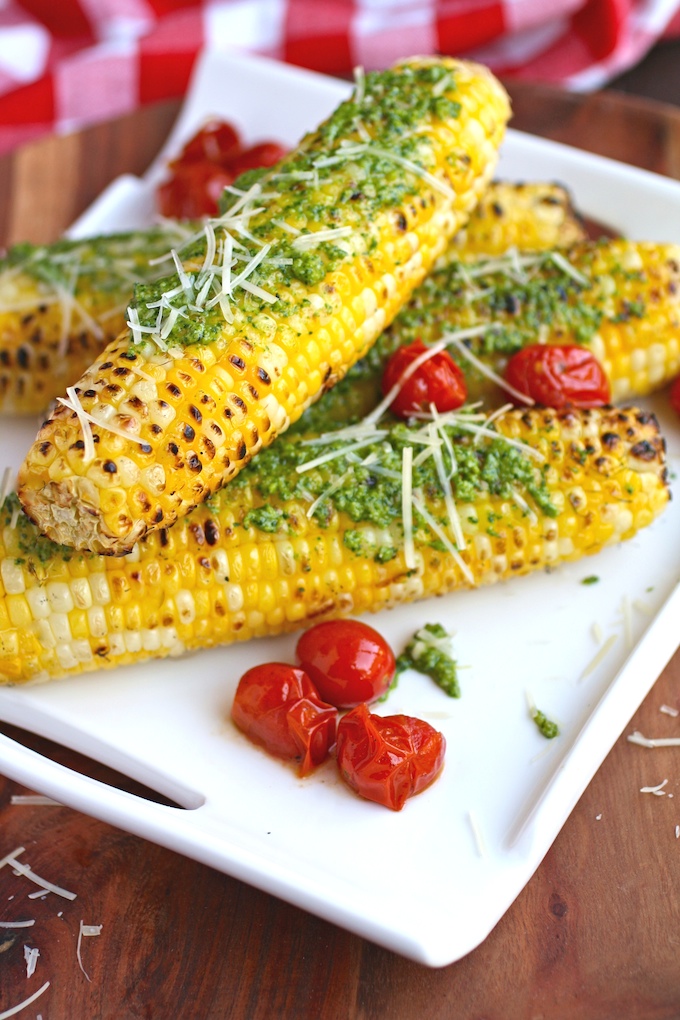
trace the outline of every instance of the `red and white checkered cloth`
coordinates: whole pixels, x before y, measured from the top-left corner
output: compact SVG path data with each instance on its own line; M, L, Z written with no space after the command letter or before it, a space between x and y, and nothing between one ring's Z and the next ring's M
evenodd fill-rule
M50 131L64 132L133 111L139 105L184 94L197 53L203 46L244 49L328 73L346 75L357 65L374 70L411 54L436 52L470 56L488 64L501 75L561 84L572 89L591 90L636 63L663 34L680 34L680 0L55 0L0 0L0 153Z

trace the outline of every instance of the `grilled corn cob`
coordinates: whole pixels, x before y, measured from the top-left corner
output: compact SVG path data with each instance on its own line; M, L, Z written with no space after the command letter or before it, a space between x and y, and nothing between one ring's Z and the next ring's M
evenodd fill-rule
M156 280L161 274L157 266L149 264L149 260L162 255L189 234L181 225L168 224L140 233L129 233L80 241L64 240L48 246L16 245L0 263L0 411L7 413L39 413L83 373L103 347L117 336L125 325L126 313L134 282Z
M370 347L461 226L491 176L509 110L506 93L485 68L448 59L422 59L368 77L324 125L303 140L299 149L253 183L182 257L174 253L175 272L154 287L136 287L129 329L102 353L37 437L20 473L19 496L27 512L51 538L77 548L123 554L147 531L170 525L236 475L255 452L268 444Z
M543 183L515 183L500 181L493 183L482 195L467 224L456 236L440 262L448 262L457 257L465 259L488 255L501 255L513 247L523 252L529 252L568 247L586 238L586 231L582 220L573 206L570 194L562 185Z
M334 441L306 442L290 434L259 455L237 479L168 530L150 533L124 558L75 553L48 541L19 511L16 496L9 497L0 516L0 681L18 683L86 671L299 628L316 619L374 610L463 587L487 584L595 553L606 544L628 538L652 521L668 501L663 442L653 417L633 409L558 412L533 409L506 413L486 432L476 416L460 414L410 427L399 425L383 432L357 454L344 429L336 432ZM441 483L440 460L447 480L453 455L458 466L452 482Z
M134 283L153 280L160 275L157 265L148 262L195 232L196 225L166 223L164 228L75 242L62 241L38 248L30 245L15 246L0 263L0 413L40 413L70 385L75 384L103 347L123 330ZM491 182L464 229L458 233L442 259L504 253L510 246L529 251L568 246L585 236L566 189L554 184Z
M680 372L680 245L654 244L617 239L580 243L563 252L547 252L531 255L509 254L497 259L482 259L473 264L456 263L430 275L368 355L376 370L394 348L418 338L430 343L462 328L488 326L479 336L450 349L468 378L470 400L497 394L464 351L468 352L500 376L510 355L522 347L534 343L582 344L590 348L604 367L610 381L613 401L644 396L664 386Z
M582 343L590 346L607 371L615 400L646 395L672 379L680 368L680 247L619 241L584 242L564 253L552 251L529 257L516 253L471 264L451 264L433 273L414 294L412 299L367 354L325 398L319 412L337 422L368 415L381 396L381 379L386 361L397 347L419 338L432 343L463 328L481 327L479 336L453 342L450 350L466 375L469 401L482 399L496 407L504 393L470 359L469 355L500 377L510 354L529 343ZM307 412L314 428L314 408Z

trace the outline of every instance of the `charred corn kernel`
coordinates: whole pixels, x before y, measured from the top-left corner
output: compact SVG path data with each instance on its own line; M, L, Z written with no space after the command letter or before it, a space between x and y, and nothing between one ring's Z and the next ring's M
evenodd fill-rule
M523 252L543 251L548 249L569 247L586 238L586 232L582 221L575 209L569 192L562 185L545 183L515 183L500 181L493 183L481 197L467 224L456 236L440 262L447 262L454 258L468 259L486 255L501 255L513 247Z
M547 252L531 255L512 253L499 258L479 260L473 264L452 264L429 276L368 356L374 373L393 349L418 337L430 343L461 328L489 326L478 337L464 341L466 349L500 376L511 354L532 343L579 344L590 347L608 374L614 401L643 396L667 384L680 370L680 245L636 242L618 239L580 243L563 252ZM469 379L469 399L499 394L460 349L451 349Z
M134 555L116 559L98 554L77 554L42 537L24 515L13 530L7 526L17 504L11 495L0 514L0 576L11 576L14 592L0 595L0 681L19 683L177 654L187 650L290 631L322 618L356 614L460 588L489 584L595 553L606 544L630 538L662 512L668 500L663 441L653 416L636 410L555 411L534 409L512 411L495 420L496 438L478 431L485 424L468 415L443 416L435 422L384 429L362 453L362 465L342 431L333 444L303 442L289 434L264 452L235 481L168 530L151 533L139 542ZM447 482L443 488L434 456L420 457L425 439L440 439ZM404 484L413 486L413 532L409 536L401 513ZM416 455L411 479L403 475L403 450L410 446ZM321 448L338 456L315 466ZM457 538L452 508L464 534ZM457 469L449 480L452 455Z
M170 223L142 232L104 236L85 240L63 240L48 246L15 245L0 262L0 413L40 413L59 394L80 377L104 346L115 338L123 328L134 281L155 281L163 272L149 262L189 236L188 228Z
M130 329L105 349L41 431L20 473L19 495L28 513L51 538L77 548L122 553L146 532L170 525L236 475L258 449L267 445L368 349L464 222L490 178L509 111L507 96L486 68L446 58L423 58L366 77L365 84L290 156L233 199L222 217L207 224L204 236L168 261L169 276L156 285L138 286L129 314ZM135 493L121 481L117 460L123 454L138 467ZM177 414L168 425L150 423L151 402L172 406ZM153 380L152 396L141 397L137 369ZM89 471L94 464L116 479L111 487ZM150 486L144 475L154 463L163 474ZM395 278L393 294L384 280ZM52 447L57 456L44 463Z

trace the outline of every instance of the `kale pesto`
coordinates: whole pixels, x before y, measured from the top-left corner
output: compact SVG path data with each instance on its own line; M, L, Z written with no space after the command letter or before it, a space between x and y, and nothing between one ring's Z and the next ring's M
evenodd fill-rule
M406 446L418 446L422 426L392 421L387 422L373 441L362 446L361 458L370 461L365 464L359 462L343 432L334 441L332 428L323 444L301 438L300 429L290 432L262 451L230 484L225 492L225 498L238 500L241 487L250 486L256 490L264 503L319 500L312 515L322 527L328 526L335 513L345 513L355 524L368 524L379 528L402 527L402 471L403 451ZM452 476L451 486L454 498L462 503L474 503L483 494L511 501L518 485L529 494L542 513L550 517L557 515L542 471L520 449L506 442L501 436L476 444L471 435L453 424L442 426L450 442L442 447L444 470ZM413 466L413 488L420 492L443 528L448 526L444 504L444 496L436 463L432 456ZM373 558L378 562L388 562L393 556L393 543L371 546L360 532L351 531L344 543L355 554ZM418 510L414 508L414 522L417 540L440 547ZM304 465L330 454L334 457L307 470ZM500 512L494 518L502 523Z
M19 268L47 289L60 288L91 305L129 300L134 282L157 280L164 271L157 265L149 265L150 260L162 256L186 237L188 229L168 224L167 226L78 240L62 239L50 245L18 244L11 247L5 258L0 260L0 275L7 270Z
M404 206L422 191L422 178L435 168L434 140L428 126L457 119L461 109L456 97L456 69L436 61L367 74L351 99L340 105L327 121L275 167L264 171L249 171L222 197L220 218L211 221L204 235L178 250L183 268L152 285L136 287L133 302L140 328L133 332L133 344L138 347L156 336L169 346L212 343L218 335L244 335L251 341L261 340L255 319L264 309L289 321L291 329L301 334L320 309L305 302L305 288L319 290L332 272L349 259L371 255L379 242L380 214L393 209L402 230L408 229ZM330 289L325 297L325 314L332 314L341 308L341 298ZM232 260L225 275L224 259L228 251Z
M36 564L45 565L56 558L60 558L65 562L69 562L75 557L81 559L85 557L89 558L91 554L78 553L72 548L57 544L45 536L40 534L37 528L23 512L16 493L12 492L6 498L0 510L0 518L4 527L9 527L15 518L14 526L16 546L21 555L16 561L28 564L28 569L34 571Z
M560 731L558 725L554 722L548 719L544 713L535 707L531 711L531 717L534 722L541 733L546 739L552 739L558 736Z
M427 624L416 633L397 660L397 674L411 668L432 678L449 697L459 698L461 693L457 675L457 663L441 646L451 637L440 623ZM433 637L437 643L431 642Z

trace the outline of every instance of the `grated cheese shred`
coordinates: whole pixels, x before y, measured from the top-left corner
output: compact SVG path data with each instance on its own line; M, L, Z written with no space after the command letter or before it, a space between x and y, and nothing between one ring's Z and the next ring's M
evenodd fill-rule
M22 875L47 892L51 892L70 900L74 900L77 895L40 877L27 866L17 859L25 851L25 847L19 847L0 861L0 868L6 865L10 865L14 872Z
M50 981L48 980L34 993L20 1003L0 1013L0 1020L6 1020L20 1012L39 998L47 989L50 985Z
M91 979L83 966L81 954L81 946L83 937L92 937L100 935L103 925L85 925L81 918L76 953L79 966L86 978L91 984Z

